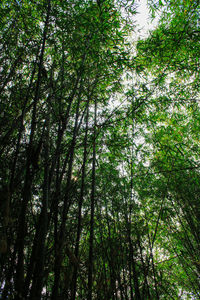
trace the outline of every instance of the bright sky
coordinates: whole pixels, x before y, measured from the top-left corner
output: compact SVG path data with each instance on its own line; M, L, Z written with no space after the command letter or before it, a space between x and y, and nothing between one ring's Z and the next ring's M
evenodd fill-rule
M147 6L147 0L136 0L135 4L136 3L138 7L137 10L138 13L134 16L134 21L135 19L136 23L141 31L137 33L138 36L142 38L148 35L148 31L152 29L156 26L158 22L158 18L155 18L153 22L150 19L150 15Z

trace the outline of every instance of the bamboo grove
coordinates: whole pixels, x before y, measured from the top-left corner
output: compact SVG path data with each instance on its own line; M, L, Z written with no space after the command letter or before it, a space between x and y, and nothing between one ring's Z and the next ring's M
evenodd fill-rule
M200 204L199 200L200 192L199 153L200 149L199 40L199 1L182 0L170 1L148 1L152 16L159 12L160 18L158 25L146 39L136 41L134 20L138 2L121 0L64 0L26 0L10 1L2 0L0 6L0 233L0 299L122 299L126 300L169 299L200 299Z

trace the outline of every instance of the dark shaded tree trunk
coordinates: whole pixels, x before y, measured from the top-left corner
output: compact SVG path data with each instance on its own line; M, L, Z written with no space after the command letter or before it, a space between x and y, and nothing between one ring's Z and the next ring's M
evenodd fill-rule
M78 132L77 130L79 126L78 125L79 111L81 98L82 82L81 82L79 90L78 100L77 101L76 114L72 141L69 154L69 160L67 176L66 192L63 207L61 224L60 226L59 233L57 233L57 239L58 243L54 246L57 247L56 252L54 267L54 271L55 273L53 289L52 294L52 300L57 298L58 297L59 289L59 282L61 269L61 265L63 257L63 250L65 238L65 230L66 226L67 214L70 204L70 198L69 200L70 195L71 185L72 169L74 158L74 154L75 150L76 140Z
M88 281L88 298L86 299L90 300L92 299L92 295L93 275L93 249L94 229L94 219L95 199L96 180L95 175L96 177L96 135L97 109L97 105L96 100L95 98L94 117L94 123L93 142L93 149L92 168L92 182L90 204L91 202L90 211L90 229L89 248L89 254Z
M15 284L16 294L15 299L21 299L23 294L24 284L24 247L26 231L26 214L27 206L30 200L31 196L31 187L33 178L33 174L31 174L31 157L33 153L33 143L36 127L36 119L37 105L39 98L41 80L41 76L43 64L43 59L47 34L48 27L51 7L50 5L51 1L49 0L47 8L47 14L44 28L43 37L42 47L40 57L38 75L33 106L32 119L31 127L30 140L28 148L26 167L25 184L24 182L23 198L21 210L19 217L19 222L17 242L18 254L18 259L17 263L16 272Z
M41 299L41 294L43 286L44 278L45 251L45 245L47 230L48 221L48 217L47 212L49 204L49 138L50 124L49 109L47 106L46 130L44 137L44 156L45 154L44 163L44 171L43 194L42 205L39 223L39 237L37 245L37 251L35 263L31 289L30 294L30 299Z
M89 98L88 101L87 106L86 123L85 121L86 126L85 131L84 146L83 163L82 167L81 184L81 188L79 201L78 206L78 220L76 237L75 252L75 256L78 260L79 252L79 245L81 233L81 227L82 211L82 207L84 194L85 184L85 173L87 157L87 152L88 132L88 128L89 108ZM77 266L74 266L74 272L72 282L72 300L75 300L76 298L77 277L78 270Z

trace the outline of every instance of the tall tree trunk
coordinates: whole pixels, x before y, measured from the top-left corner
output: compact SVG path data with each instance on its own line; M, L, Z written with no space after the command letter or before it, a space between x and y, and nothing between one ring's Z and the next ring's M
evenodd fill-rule
M78 100L77 101L76 114L72 141L69 154L69 161L67 177L66 191L63 208L62 217L61 223L58 236L57 237L58 242L56 246L54 247L57 247L56 252L56 254L54 266L54 281L52 293L52 300L57 298L58 297L58 293L60 276L62 259L63 253L62 255L65 237L65 231L66 225L67 213L70 203L69 197L71 188L71 184L72 168L73 165L75 148L77 135L78 134L77 130L78 126L79 111L81 98L82 84L82 82L81 82L79 90Z
M15 182L15 177L17 162L20 149L20 144L22 136L23 130L23 125L26 108L29 98L30 92L32 85L33 79L36 69L34 66L31 77L29 86L27 90L26 97L26 98L23 105L22 113L20 117L20 123L19 128L18 135L15 152L10 174L9 190L8 209L9 214L11 210L12 209L10 209L12 201L12 196L14 192L15 187L14 180ZM14 268L14 263L16 255L16 247L14 247L15 249L14 253L13 253L12 258L13 264L12 262L6 276L5 286L3 292L3 297L7 298L7 295L9 288Z
M90 208L91 212L90 223L90 229L89 248L89 259L88 278L88 300L90 300L92 299L92 295L93 275L93 249L94 229L94 218L95 198L96 180L95 175L96 177L96 136L97 108L97 103L95 98L94 117L94 124L93 143L93 151L92 170L92 181L91 200L91 204Z
M33 141L35 133L36 127L36 119L37 103L39 99L39 95L41 80L41 75L43 64L43 59L47 34L51 6L50 4L51 0L48 0L47 13L44 29L42 47L40 57L38 75L33 107L32 118L30 138L27 157L26 170L25 180L23 194L23 198L21 210L19 217L19 222L17 242L18 254L18 258L17 262L15 282L16 294L15 299L21 299L23 294L24 282L24 243L26 232L25 230L26 226L26 214L27 206L30 200L31 196L31 187L33 176L31 173L31 158L33 151Z
M46 127L46 132L44 138L45 138L44 143L44 153L45 157L44 162L44 172L43 195L42 206L39 223L40 224L39 229L39 236L37 248L37 252L34 271L31 290L30 295L30 299L41 299L41 295L43 284L44 265L45 259L45 243L47 230L47 226L48 218L47 213L49 198L49 141L50 127L49 112L47 112ZM48 107L47 110L49 110Z
M131 236L132 234L132 223L131 219L132 213L132 208L134 204L134 194L133 175L134 177L133 170L134 150L134 142L135 132L134 123L135 119L134 112L134 98L132 98L132 131L131 136L133 143L131 149L131 166L130 164L131 171L130 192L129 214L129 218L127 215L127 227L128 233L129 253L129 278L130 284L131 300L133 300L134 298L133 293L132 282L132 278L134 283L135 299L139 300L141 299L139 288L138 273L137 275L136 264L134 257L134 254Z
M81 189L79 201L78 206L78 221L76 237L75 252L75 256L78 260L79 252L79 246L81 231L81 226L82 210L83 198L84 194L85 182L85 172L87 156L87 148L88 132L88 128L89 108L89 98L88 101L87 106L86 125L84 143L83 165L82 166L81 185ZM77 279L77 275L78 271L77 266L74 266L74 272L72 282L72 300L75 300L76 298Z

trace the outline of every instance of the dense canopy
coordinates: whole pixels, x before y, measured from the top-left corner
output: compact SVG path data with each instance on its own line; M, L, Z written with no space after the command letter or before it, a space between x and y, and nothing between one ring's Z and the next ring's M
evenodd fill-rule
M199 88L200 70L200 30L199 25L200 7L199 0L149 0L148 7L152 18L159 16L158 24L145 38L141 38L135 22L139 2L124 0L1 0L0 7L0 266L0 298L20 300L59 299L151 300L158 299L200 299L200 92Z

